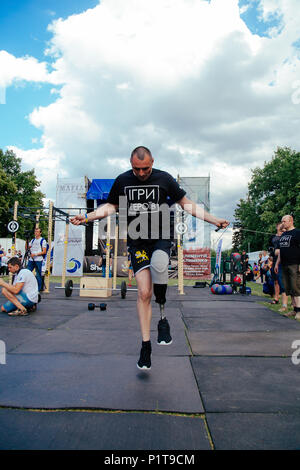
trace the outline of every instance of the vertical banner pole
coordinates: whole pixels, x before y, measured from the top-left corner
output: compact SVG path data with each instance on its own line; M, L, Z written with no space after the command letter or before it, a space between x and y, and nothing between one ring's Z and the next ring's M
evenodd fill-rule
M13 235L12 240L12 256L15 256L16 250L16 245L17 233L16 231ZM17 221L18 215L18 201L15 201L14 204L14 209L13 220ZM11 273L9 273L9 284L12 285L13 279L13 277Z
M63 263L62 278L62 282L61 286L63 287L65 286L66 270L67 251L68 247L69 226L69 217L67 217L66 220L66 224L64 242L64 252Z
M116 216L115 236L114 257L113 278L113 289L116 289L117 274L117 270L118 252L118 244L119 232L118 213Z
M16 250L16 246L17 232L15 232L13 236L12 257L13 256L15 256ZM13 218L16 222L18 218L18 201L15 201L14 206L14 213Z
M44 293L49 293L50 281L50 265L51 259L52 239L52 234L53 214L53 202L49 202L48 223L48 249L46 261L45 281L44 286L45 284L45 288Z
M181 235L178 231L177 234L177 244L178 264L178 290L180 295L184 295L184 291L183 272L183 252ZM181 219L180 214L181 214L177 209L177 224L181 224Z
M107 281L109 278L110 257L110 244L111 226L111 216L108 216L107 219L107 228L106 247L106 270L105 277Z
M39 228L40 213L40 210L38 210L36 215L36 219L35 228Z
M178 266L178 290L180 295L184 295L184 291L183 272L183 254L182 241L182 237L179 231L177 231L177 244ZM178 226L181 225L182 221L182 209L179 211L177 208L177 222ZM180 177L178 174L177 181L179 185L180 182Z

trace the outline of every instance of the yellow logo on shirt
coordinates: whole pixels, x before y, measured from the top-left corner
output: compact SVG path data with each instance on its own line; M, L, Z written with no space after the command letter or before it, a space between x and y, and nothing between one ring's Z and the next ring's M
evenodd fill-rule
M141 253L141 251L137 251L135 254L136 259L137 257L138 262L140 262L144 261L149 260L149 258L146 253L144 249Z

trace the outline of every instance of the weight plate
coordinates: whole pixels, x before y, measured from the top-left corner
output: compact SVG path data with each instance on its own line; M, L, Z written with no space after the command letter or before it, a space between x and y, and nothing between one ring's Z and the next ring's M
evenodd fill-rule
M124 299L126 298L127 288L126 282L124 281L122 281L121 286L121 298Z
M71 280L67 280L65 284L65 293L66 297L70 297L72 295L73 287L73 281Z

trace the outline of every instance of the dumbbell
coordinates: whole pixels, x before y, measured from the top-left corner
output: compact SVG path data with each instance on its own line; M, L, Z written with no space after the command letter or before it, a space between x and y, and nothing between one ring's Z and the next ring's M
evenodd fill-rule
M102 311L106 310L107 304L105 303L100 303L100 305L97 305L93 303L89 303L88 306L88 310L92 311L93 310L96 308L100 308L101 312Z

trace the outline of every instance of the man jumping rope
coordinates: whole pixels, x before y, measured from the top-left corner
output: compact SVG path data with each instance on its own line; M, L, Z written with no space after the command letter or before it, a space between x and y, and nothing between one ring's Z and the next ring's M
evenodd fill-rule
M106 203L94 211L84 215L78 215L70 219L72 224L78 225L106 217L113 214L119 209L119 216L121 221L123 204L121 197L126 198L127 236L127 242L138 290L137 308L142 337L142 347L137 365L139 369L151 370L151 351L150 330L152 314L151 300L152 296L152 284L156 302L159 304L161 311L161 318L158 324L158 334L157 343L163 345L171 344L172 340L169 323L163 314L163 309L166 302L166 295L168 280L168 270L171 245L170 222L166 210L168 199L178 204L190 214L223 229L230 224L227 220L218 218L210 214L186 197L186 193L169 173L153 168L154 160L149 149L143 146L139 146L132 151L130 160L132 169L121 174L116 178L110 192Z

